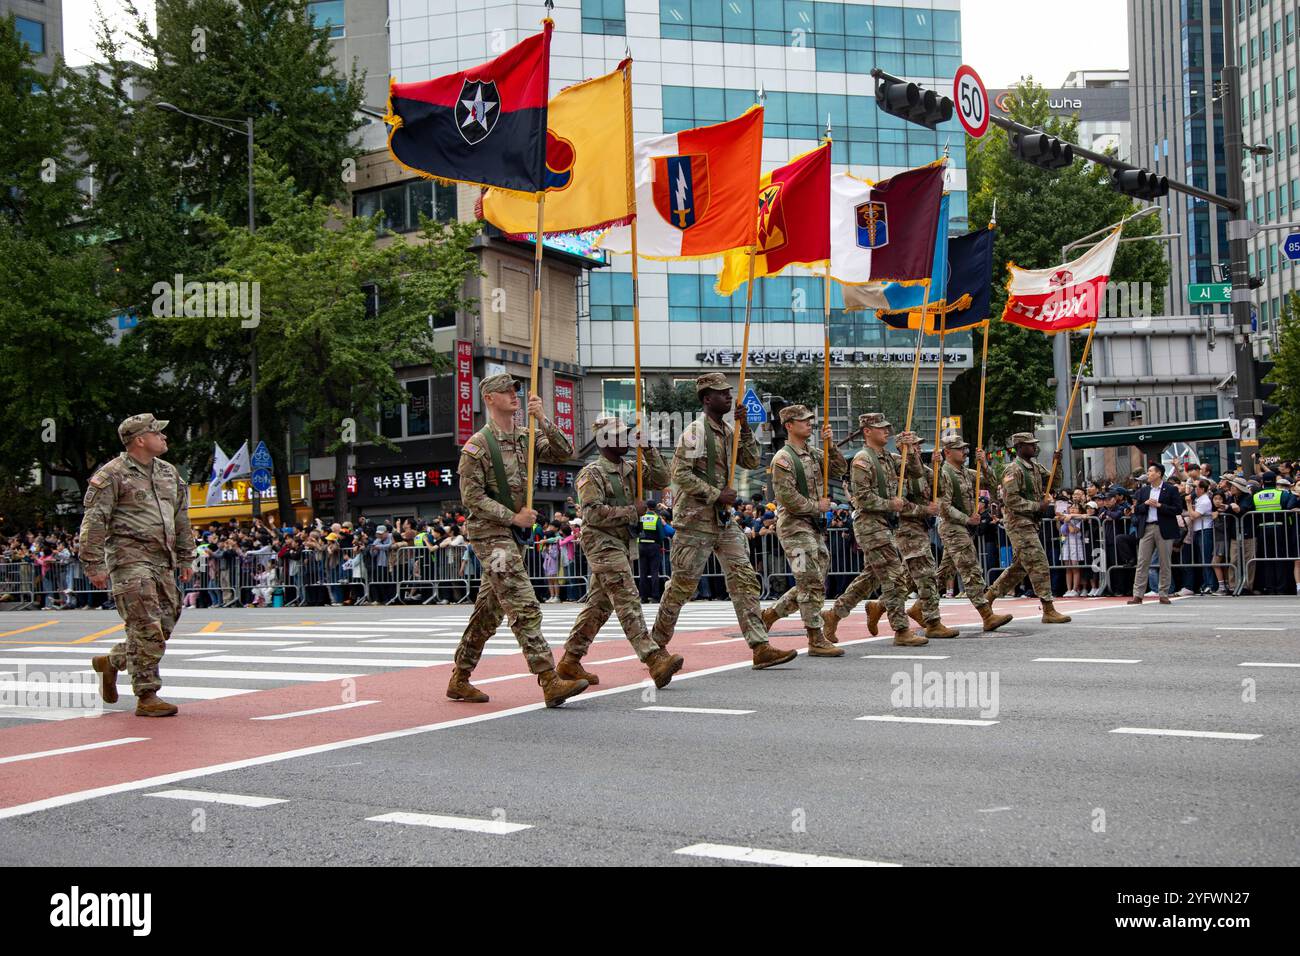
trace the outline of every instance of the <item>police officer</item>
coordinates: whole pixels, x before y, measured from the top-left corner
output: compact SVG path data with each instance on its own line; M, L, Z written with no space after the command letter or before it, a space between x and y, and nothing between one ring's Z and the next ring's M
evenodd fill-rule
M985 582L971 533L979 526L978 503L975 496L975 472L964 466L969 445L959 437L953 436L942 443L944 459L940 472L939 484L940 496L939 532L944 548L943 567L952 567L961 578L966 596L982 617L985 632L991 632L1011 621L1012 615L994 613L987 599ZM985 463L983 448L978 451L981 464Z
M663 519L654 507L648 507L639 520L638 551L639 564L638 571L639 578L638 582L640 598L644 602L658 602L662 589L662 563Z
M462 500L469 512L465 535L482 564L482 580L471 616L455 653L454 667L446 693L450 699L481 703L490 699L468 681L488 639L496 632L504 612L543 693L546 707L556 707L588 687L587 680L566 680L556 673L552 653L541 632L541 609L523 561L525 531L532 528L538 515L535 510L518 504L524 499L527 476L527 429L516 429L514 419L520 403L514 378L506 372L485 377L479 386L487 412L487 423L462 448L458 469ZM574 450L564 434L544 416L541 398L532 394L527 409L538 425L533 451L540 461L559 463L567 460Z
M773 486L777 504L777 536L795 579L795 584L773 606L762 612L763 624L769 629L797 606L806 630L810 656L841 657L845 652L826 639L822 615L829 564L829 553L825 538L825 514L832 504L830 498L810 493L813 486L819 489L823 466L823 450L808 445L816 414L802 404L781 408L780 421L787 431L787 441L772 459ZM827 423L822 428L823 447L829 450L829 476L837 479L848 472L848 464L834 443L831 426Z
M1285 511L1293 507L1295 500L1291 493L1278 487L1278 479L1275 472L1269 471L1261 475L1262 488L1253 494L1251 501L1256 516L1247 520L1254 525L1255 556L1258 562L1255 585L1257 590L1267 593L1282 593L1289 578L1290 565L1286 537L1284 533Z
M161 717L176 715L178 708L156 696L161 684L158 667L182 609L176 578L178 570L182 581L191 580L195 545L188 514L187 489L175 467L160 458L169 448L163 431L169 422L141 413L122 421L117 431L126 450L98 470L91 478L84 500L85 513L80 531L80 557L87 576L96 589L111 583L116 610L125 623L126 640L114 646L107 655L92 658L92 667L100 676L100 692L104 702L115 703L118 698L116 680L119 670L129 671L137 701L136 716Z
M585 604L575 621L556 672L563 678L599 684L599 676L583 669L581 662L596 635L612 613L616 613L629 642L659 688L666 686L685 661L681 656L668 653L649 637L632 573L632 540L639 535L639 521L653 506L643 500L636 500L636 466L623 460L629 446L629 429L619 418L600 418L594 425L600 457L582 469L577 478L578 506L582 520L582 548L587 558L591 581ZM669 472L659 452L652 446L646 448L644 484L653 490L668 486Z

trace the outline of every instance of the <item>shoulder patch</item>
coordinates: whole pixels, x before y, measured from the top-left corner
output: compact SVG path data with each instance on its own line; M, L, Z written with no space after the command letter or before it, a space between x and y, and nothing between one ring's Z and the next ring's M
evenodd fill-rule
M108 481L101 470L95 473L89 480L90 485L101 488L107 485Z
M472 439L463 446L462 452L472 457L478 458L483 453L483 447Z
M773 466L781 468L785 470L792 470L792 466L788 460L787 456L778 454L772 459Z

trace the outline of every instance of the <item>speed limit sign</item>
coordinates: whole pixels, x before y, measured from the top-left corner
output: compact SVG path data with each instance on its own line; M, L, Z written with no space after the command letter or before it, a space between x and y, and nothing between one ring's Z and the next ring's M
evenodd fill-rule
M955 75L953 89L953 100L959 120L969 135L975 138L981 138L989 128L989 102L984 84L974 69L967 65L962 65Z

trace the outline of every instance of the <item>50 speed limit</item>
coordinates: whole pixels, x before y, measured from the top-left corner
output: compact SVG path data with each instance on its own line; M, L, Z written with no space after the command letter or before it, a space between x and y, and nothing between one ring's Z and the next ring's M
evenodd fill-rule
M969 135L975 138L983 137L989 124L989 103L986 89L982 81L974 69L967 65L962 65L955 75L953 89L953 99L959 120Z

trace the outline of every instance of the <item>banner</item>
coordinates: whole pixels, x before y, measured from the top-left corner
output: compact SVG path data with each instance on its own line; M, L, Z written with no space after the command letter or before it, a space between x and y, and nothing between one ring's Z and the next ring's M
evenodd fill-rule
M1008 299L1001 320L1049 334L1086 327L1096 322L1122 230L1121 223L1102 241L1078 258L1066 264L1037 270L1026 270L1009 263Z
M565 436L573 447L577 447L575 424L575 397L576 387L574 381L555 377L554 382L554 424Z
M246 441L233 458L227 459L220 447L214 443L214 463L206 494L206 504L211 507L223 502L223 486L231 480L250 477L251 473L248 444Z
M473 349L472 342L467 340L456 340L456 364L454 397L456 412L456 444L461 447L474 435L473 400Z
M874 183L843 172L831 176L831 276L844 284L858 284L875 281L924 282L931 274L944 183L945 161L940 160Z

